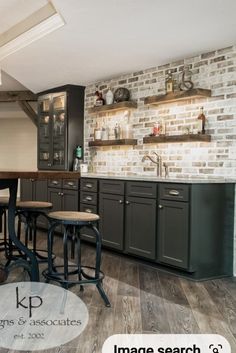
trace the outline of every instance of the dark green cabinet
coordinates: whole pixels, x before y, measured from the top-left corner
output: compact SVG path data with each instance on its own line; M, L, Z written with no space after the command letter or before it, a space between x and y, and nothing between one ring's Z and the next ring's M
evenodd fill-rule
M101 193L99 197L99 213L101 218L100 225L100 232L101 230L103 244L114 249L120 250L124 250L124 195L116 195Z
M160 200L158 207L158 249L158 260L163 263L168 264L179 267L179 268L188 269L189 263L189 207L188 203L182 202L173 201L165 200Z
M155 260L156 254L156 223L157 219L156 214L156 199L143 198L139 197L126 197L126 201L125 232L126 243L125 244L125 248L128 253L134 254L148 259Z
M98 181L95 179L82 178L80 181L80 211L83 212L89 213L93 213L98 214L97 197L98 185ZM90 229L84 226L81 230L81 238L86 241L94 243L95 239L94 232ZM99 227L99 224L96 225Z
M84 87L73 85L65 85L39 94L38 103L38 169L72 170L74 151L77 145L83 146L84 96Z
M48 201L52 203L53 205L52 211L78 211L79 209L79 203L78 184L78 180L72 179L65 179L63 180L52 180L48 181ZM61 232L61 227L58 227L56 231Z
M20 184L20 197L21 201L41 201L46 202L48 201L48 197L47 180L24 179L21 179ZM39 216L37 220L37 225L38 227L47 229L48 225L48 222L46 218L42 216Z
M155 260L156 252L156 185L152 183L134 182L127 182L116 180L100 180L99 213L101 217L100 229L102 234L103 244L113 249L115 249L145 258Z

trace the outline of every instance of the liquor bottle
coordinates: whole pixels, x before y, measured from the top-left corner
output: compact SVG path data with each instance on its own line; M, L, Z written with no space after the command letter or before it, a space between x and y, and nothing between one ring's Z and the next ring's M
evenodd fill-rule
M165 80L166 89L166 93L170 93L174 92L174 82L171 71L170 69L167 74L166 81Z
M203 107L201 107L200 110L200 115L199 113L197 120L198 118L198 134L205 134L205 126L206 118L203 112Z
M82 146L80 146L78 145L75 150L75 157L73 163L73 171L80 171L80 166L82 162Z

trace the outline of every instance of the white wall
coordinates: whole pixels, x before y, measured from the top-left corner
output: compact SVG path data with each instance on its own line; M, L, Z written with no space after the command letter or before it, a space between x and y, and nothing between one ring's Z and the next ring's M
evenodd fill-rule
M37 170L37 131L36 127L29 118L0 118L0 170ZM4 190L0 191L2 195L6 193Z

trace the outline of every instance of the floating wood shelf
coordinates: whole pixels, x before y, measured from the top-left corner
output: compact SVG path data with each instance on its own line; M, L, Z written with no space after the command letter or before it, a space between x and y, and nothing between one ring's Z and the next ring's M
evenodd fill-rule
M207 89L196 88L191 90L185 91L180 91L163 95L150 96L145 98L144 103L145 104L157 105L171 103L177 101L190 99L206 97L211 97L211 90Z
M89 143L89 147L93 147L95 146L100 147L104 146L121 145L137 145L137 139L119 139L115 140L100 140L90 141Z
M143 142L144 144L149 143L169 143L188 142L210 142L211 140L211 136L206 134L183 134L185 135L181 135L159 136L151 136L145 137L143 138Z
M133 101L126 101L122 102L116 103L109 105L104 105L96 107L91 107L93 108L88 109L88 113L90 114L105 113L114 112L122 110L126 110L135 109L137 108L137 103Z

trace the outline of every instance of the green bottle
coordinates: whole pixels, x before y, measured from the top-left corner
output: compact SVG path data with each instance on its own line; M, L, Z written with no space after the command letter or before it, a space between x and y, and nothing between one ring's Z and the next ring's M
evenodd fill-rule
M80 171L80 165L82 161L82 146L80 146L78 145L75 150L75 156L73 164L73 171L78 171L76 172Z

